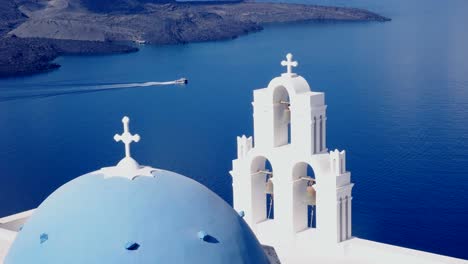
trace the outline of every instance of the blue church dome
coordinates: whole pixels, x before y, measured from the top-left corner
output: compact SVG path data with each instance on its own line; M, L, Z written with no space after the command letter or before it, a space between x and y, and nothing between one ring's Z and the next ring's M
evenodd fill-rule
M110 177L101 170L79 177L62 186L48 197L38 208L18 234L5 260L5 264L44 263L70 264L141 263L268 263L267 257L257 239L243 219L223 200L207 188L193 180L173 172L152 169L148 177L135 177L131 179L124 177Z

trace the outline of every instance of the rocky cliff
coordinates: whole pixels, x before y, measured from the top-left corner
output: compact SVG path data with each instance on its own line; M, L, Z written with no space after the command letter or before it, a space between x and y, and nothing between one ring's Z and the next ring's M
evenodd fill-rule
M0 48L0 76L38 72L59 67L49 62L61 54L83 54L125 52L137 50L122 43L141 42L153 44L174 44L229 39L251 32L259 31L268 23L303 21L388 21L386 17L361 9L307 5L245 2L176 2L170 0L5 0L0 0L0 5L6 7L0 11Z

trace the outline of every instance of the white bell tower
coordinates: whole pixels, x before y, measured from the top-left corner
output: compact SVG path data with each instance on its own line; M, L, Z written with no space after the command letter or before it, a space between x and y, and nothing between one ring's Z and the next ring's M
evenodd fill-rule
M351 238L351 227L352 199L351 192L353 185L350 181L350 172L346 171L345 152L336 150L329 153L326 144L326 109L324 93L312 91L304 78L292 72L292 67L297 67L298 63L292 60L292 55L288 54L281 64L287 67L287 72L272 80L266 88L255 90L253 103L254 115L254 138L243 136L237 138L238 151L237 159L233 160L233 168L230 172L233 180L234 209L244 212L245 219L259 239L262 244L273 246L277 250L293 246L306 247L315 243L324 243L335 244Z

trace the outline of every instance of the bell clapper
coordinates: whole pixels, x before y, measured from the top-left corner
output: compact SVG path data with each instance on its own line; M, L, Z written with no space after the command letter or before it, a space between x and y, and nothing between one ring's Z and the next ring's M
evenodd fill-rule
M270 219L271 215L272 208L273 204L273 194L271 194L270 199L270 204L269 206L268 217L266 218Z
M311 206L310 221L309 226L312 227L313 225L314 208L316 206L312 205Z
M265 187L265 193L270 195L270 199L269 208L267 214L267 219L270 219L273 205L273 192L274 188L272 178L272 173L268 174L267 175Z

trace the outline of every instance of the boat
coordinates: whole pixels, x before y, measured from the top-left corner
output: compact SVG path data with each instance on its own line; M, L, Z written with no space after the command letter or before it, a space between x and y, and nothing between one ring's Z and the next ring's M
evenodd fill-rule
M176 84L185 84L183 85L188 84L188 80L185 78L181 78L175 81Z

